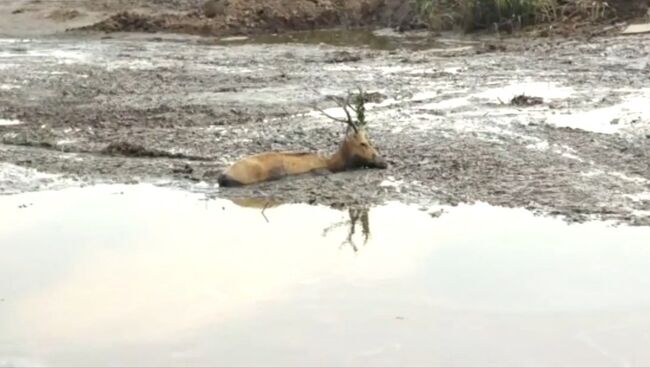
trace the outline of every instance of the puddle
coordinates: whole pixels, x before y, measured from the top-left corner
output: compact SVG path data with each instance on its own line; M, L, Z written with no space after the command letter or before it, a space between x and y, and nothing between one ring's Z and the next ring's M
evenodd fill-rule
M0 84L0 90L8 90L20 88L20 86L19 85L11 84Z
M632 195L628 195L627 197L637 201L650 201L650 192L641 192L643 193L639 193Z
M568 114L562 114L549 117L548 122L556 126L575 128L594 132L610 134L621 132L631 127L638 131L640 125L644 125L640 128L647 129L650 127L650 107L647 102L650 97L650 89L636 91L637 96L631 97L621 103L611 106L593 109L588 111L580 111Z
M261 212L259 201L238 201L244 208L225 200L203 200L201 195L146 185L122 186L89 187L0 197L0 252L0 362L4 365L330 365L559 365L650 365L647 332L650 327L650 273L650 229L642 227L614 227L598 222L569 226L558 220L534 216L525 210L497 208L481 204L431 209L436 216L396 202L366 210L342 211L318 206L273 204Z
M13 119L0 119L0 126L11 126L23 124L21 121Z
M62 64L67 64L80 63L88 60L88 54L78 50L71 49L67 50L63 49L53 50L26 50L14 51L0 51L0 59L27 58L41 58L47 60L54 60Z
M219 40L223 42L244 41L248 39L248 37L246 36L231 36L229 37L223 37Z
M523 83L515 83L499 87L490 88L478 93L471 93L464 97L455 97L436 102L428 103L419 107L423 110L452 110L467 106L472 104L474 100L495 104L509 104L513 97L524 94L528 96L542 97L546 102L559 99L564 99L569 97L576 92L571 88L558 86L552 83L544 82L525 82ZM424 101L433 99L439 96L439 92L422 92L415 95L413 101ZM517 111L516 107L512 107L512 111ZM480 111L479 114L485 114L485 111Z
M394 50L400 48L415 50L427 50L438 48L443 51L451 50L455 44L461 43L463 39L441 41L427 33L417 32L409 32L401 34L379 30L361 29L327 29L325 30L318 30L287 32L280 34L264 34L247 37L227 37L216 40L214 44L227 45L260 44L292 44L323 45L343 47L364 47L376 50Z
M140 70L144 71L149 70L154 70L160 68L169 68L174 66L179 63L172 60L158 60L154 61L146 59L134 59L130 57L125 57L115 60L105 60L104 63L106 70L111 71L123 69L136 70Z
M529 96L540 97L545 100L560 99L564 99L569 97L575 93L574 89L569 87L562 87L550 82L533 82L514 83L501 87L492 88L474 95L474 97L485 99L487 99L491 102L496 103L500 102L509 103L513 97L523 94Z

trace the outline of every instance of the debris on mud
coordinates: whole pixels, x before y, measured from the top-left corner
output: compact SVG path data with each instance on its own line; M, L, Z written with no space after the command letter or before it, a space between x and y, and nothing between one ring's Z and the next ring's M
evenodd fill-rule
M534 96L530 96L523 94L515 96L511 99L510 104L516 106L531 106L543 104L543 98Z

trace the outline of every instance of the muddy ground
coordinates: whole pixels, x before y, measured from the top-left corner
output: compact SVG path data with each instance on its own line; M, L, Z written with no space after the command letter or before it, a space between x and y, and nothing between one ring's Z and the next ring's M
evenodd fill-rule
M1 39L0 47L0 156L2 193L104 182L152 182L227 198L271 198L277 201L317 203L338 206L364 206L392 200L428 205L481 201L500 206L523 207L540 213L559 215L573 222L596 218L650 226L650 131L647 110L618 109L625 101L648 97L650 37L644 35L577 41L502 41L499 47L485 47L491 43L452 36L408 43L402 37L386 31L347 35L350 40L372 40L383 48L318 44L257 43L253 40L212 42L187 36L115 35L57 36L27 40ZM299 150L334 151L344 128L313 111L312 102L326 106L324 95L342 93L358 84L383 96L368 107L372 140L390 162L388 170L368 170L321 176L303 176L239 189L219 188L215 176L238 157L268 150ZM530 106L510 105L510 98L522 93L543 97L543 103ZM602 133L588 131L598 126L599 111L615 114ZM549 121L561 117L583 129L565 128Z
M152 182L226 198L264 198L276 201L317 203L342 207L365 206L394 200L420 204L423 209L431 205L481 201L500 206L519 207L576 221L597 218L638 225L650 225L650 123L646 100L650 76L648 35L552 40L503 39L417 32L396 33L389 29L297 33L242 39L165 34L70 32L64 30L93 24L127 5L114 1L69 1L66 12L48 2L13 0L0 6L0 19L14 19L0 27L0 74L0 194L103 182ZM215 178L224 167L242 156L268 150L298 150L333 151L342 137L342 127L313 111L313 103L326 107L325 95L340 95L359 84L380 96L369 108L371 137L390 162L388 170L366 170L322 176L304 176L238 189L219 188ZM167 0L128 3L143 13L178 10L191 13L198 3ZM43 28L27 27L33 21Z
M53 31L128 32L166 32L213 36L220 36L240 34L260 34L293 30L306 30L329 27L384 26L405 30L423 27L411 3L400 0L225 0L15 0L4 0L0 5L0 19L4 20L0 27L0 34L41 34Z
M394 0L161 0L4 0L0 5L0 35L46 34L52 31L95 32L166 32L210 36L244 35L277 33L338 27L346 28L363 26L386 27L401 31L427 28L426 24L416 9L415 1ZM584 7L562 6L555 9L557 17L552 23L524 28L515 34L524 34L550 36L591 36L614 33L623 23L644 18L650 4L650 0L629 1L625 0L609 0L601 16L595 17L590 3ZM495 25L500 32L511 33L516 26L510 21L504 21L502 25ZM461 30L461 26L452 22L446 26ZM449 15L456 11L453 7L444 11Z

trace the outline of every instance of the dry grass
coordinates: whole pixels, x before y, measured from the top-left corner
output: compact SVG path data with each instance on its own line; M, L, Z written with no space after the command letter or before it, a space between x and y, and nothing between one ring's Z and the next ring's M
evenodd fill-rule
M603 0L415 0L416 6L423 21L427 23L432 29L448 29L461 27L464 31L471 31L480 29L511 30L532 24L549 23L580 19L580 20L597 21L606 17L610 8L607 2Z

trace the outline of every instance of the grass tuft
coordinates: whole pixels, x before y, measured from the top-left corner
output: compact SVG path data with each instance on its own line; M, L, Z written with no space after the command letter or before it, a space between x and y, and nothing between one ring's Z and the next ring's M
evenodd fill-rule
M551 23L570 20L582 20L597 21L605 18L610 10L608 3L603 0L415 0L416 9L421 18L430 28L438 30L451 29L460 27L467 32L483 29L506 30L511 31L529 25L543 23Z

